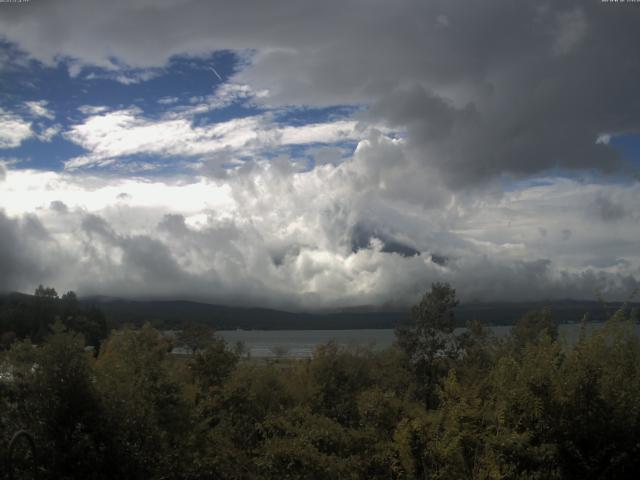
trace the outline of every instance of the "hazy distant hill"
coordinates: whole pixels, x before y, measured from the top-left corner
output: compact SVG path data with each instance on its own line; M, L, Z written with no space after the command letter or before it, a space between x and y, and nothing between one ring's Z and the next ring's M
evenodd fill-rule
M137 324L149 321L164 328L178 328L184 321L202 322L210 324L218 330L229 329L264 329L268 330L287 329L346 329L369 328L390 328L407 317L407 312L337 312L325 314L298 313L262 308L248 308L224 306L188 301L137 301L99 297L83 299L84 302L96 304L105 314L108 320L113 324L131 323Z
M86 306L95 305L104 313L109 323L114 326L125 324L141 324L148 321L160 328L178 328L186 321L207 323L220 330L227 329L336 329L391 328L408 319L408 311L381 311L365 306L324 313L300 313L261 308L248 308L224 306L191 301L133 300L101 296L94 296L80 299ZM562 300L563 301L469 303L460 305L456 310L456 321L461 326L473 318L490 325L510 325L528 311L549 306L559 323L578 323L586 313L591 321L603 321L622 305L618 302L609 302ZM31 301L32 295L17 293L0 294L0 304L10 299L27 303ZM635 302L631 306L634 311L634 318L639 318L640 304Z
M186 321L201 322L208 323L218 330L231 329L348 329L371 328L394 328L398 323L408 320L408 311L373 311L366 307L328 313L299 313L260 308L248 308L224 306L188 301L138 301L104 297L83 298L84 303L96 304L105 314L108 320L114 325L130 323L139 324L148 321L162 328L176 328ZM594 301L582 301L565 300L549 302L520 302L516 303L500 302L462 304L456 310L456 321L463 326L468 320L477 319L486 324L499 325L510 325L528 311L548 306L552 309L555 318L562 323L570 323L579 322L586 313L591 321L603 321L622 304L614 302L604 304ZM637 317L639 304L632 304Z

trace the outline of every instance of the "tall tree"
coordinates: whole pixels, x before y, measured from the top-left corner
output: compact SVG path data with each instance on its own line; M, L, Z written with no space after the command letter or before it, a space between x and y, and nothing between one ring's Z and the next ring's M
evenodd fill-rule
M447 359L455 357L458 352L457 343L454 333L454 309L458 304L455 290L447 283L433 283L431 290L425 293L420 302L411 309L411 323L399 326L396 332L399 346L404 350L414 368L424 400L428 406L434 406L437 402L435 387L438 380L446 371L448 363Z

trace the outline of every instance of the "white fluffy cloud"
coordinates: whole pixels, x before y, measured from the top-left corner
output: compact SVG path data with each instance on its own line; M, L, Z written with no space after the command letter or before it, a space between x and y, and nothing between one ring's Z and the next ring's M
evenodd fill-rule
M33 136L33 133L31 127L31 123L17 115L0 108L0 148L6 149L18 147L25 140Z
M72 126L65 134L66 138L89 151L86 155L68 160L64 168L71 169L95 165L106 165L116 162L119 158L142 154L164 157L204 157L222 152L239 152L243 155L258 153L267 148L314 143L333 143L361 138L364 133L356 130L356 121L336 121L327 123L298 126L280 126L271 121L268 115L258 115L198 126L194 125L190 116L193 112L170 113L159 120L146 118L138 108L97 113L88 117L83 123ZM95 108L91 109L84 108L85 112L96 112Z
M55 117L54 113L47 107L48 102L45 100L38 101L29 101L25 102L25 105L31 114L36 117L43 117L48 119L53 120Z

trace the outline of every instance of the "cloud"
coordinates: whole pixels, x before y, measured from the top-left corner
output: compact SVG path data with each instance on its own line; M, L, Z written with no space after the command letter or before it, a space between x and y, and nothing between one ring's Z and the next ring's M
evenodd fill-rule
M565 55L570 53L579 46L586 36L588 27L586 17L583 10L576 8L575 10L561 13L557 15L557 36L552 47L552 51L554 55Z
M600 195L595 199L594 206L595 210L600 219L606 222L612 222L620 220L626 217L628 213L622 205L615 202L608 197Z
M162 70L157 68L151 69L133 69L126 66L120 66L116 63L106 68L99 72L94 71L87 75L84 80L106 79L115 81L124 85L132 85L148 81L161 75ZM71 66L70 69L70 77L79 74L79 71L71 70L78 67Z
M80 79L90 68L122 82L143 81L142 72L163 72L172 56L203 57L215 50L231 49L239 60L229 78L211 94L160 98L162 113L151 114L131 105L84 105L63 129L64 138L85 150L65 163L65 173L8 169L0 193L5 241L21 244L1 250L14 259L11 284L24 285L46 275L68 289L122 295L169 295L243 304L320 308L327 306L410 304L435 280L452 281L464 299L594 298L595 290L624 299L640 277L638 248L640 191L638 183L618 184L604 175L631 168L616 150L616 136L639 133L636 58L640 9L613 9L595 2L508 2L503 0L396 3L346 1L315 4L300 2L239 2L229 5L197 0L109 1L36 2L27 9L11 9L0 21L4 37L34 58L49 64L63 63ZM39 103L0 113L0 148L14 148L30 137L50 141L60 130L46 114L49 105ZM352 115L294 126L280 119L306 107L354 106ZM185 172L160 177L142 174L164 162ZM234 120L217 110L238 105L253 107ZM91 167L113 166L109 176L95 177ZM565 177L572 171L590 172L584 182ZM40 270L29 259L40 255ZM140 176L125 179L128 170Z
M51 120L56 117L47 107L47 101L32 101L24 102L22 110L28 118L36 119L32 122L20 115L0 108L0 149L19 148L23 142L34 137L43 142L49 142L59 133L62 127L58 124L51 125L47 126L40 122L41 119Z
M612 198L628 212L640 201L639 185L606 185L553 178L498 195L489 190L466 196L444 190L437 195L437 209L414 201L414 193L394 181L394 167L381 160L395 157L397 162L411 162L401 155L401 143L380 134L360 142L355 155L338 164L327 164L310 171L298 171L278 162L256 162L249 172L232 171L223 179L212 178L157 180L102 178L76 174L9 170L0 201L13 209L7 221L13 226L14 244L31 245L28 255L39 259L19 283L31 289L44 276L58 288L122 296L156 296L297 309L311 309L368 304L404 308L417 300L432 281L451 281L463 300L526 300L552 298L594 298L598 290L608 298L625 298L637 282L640 265L636 239L640 231L639 222L617 222L614 235L610 224L593 221L595 199ZM25 226L22 212L35 212L41 228ZM126 191L126 202L118 199Z
M63 127L59 124L56 124L49 127L43 129L35 134L37 139L43 142L50 142L56 136L60 133Z
M333 146L323 146L317 147L311 147L306 150L306 154L312 156L316 166L330 164L337 165L349 157L351 153L349 149Z
M189 99L191 106L174 108L176 115L193 115L205 113L215 110L222 109L236 103L242 103L246 106L252 106L257 100L268 96L268 91L255 91L249 85L230 82L219 85L214 94L203 96L194 96Z
M160 73L153 71L146 70L148 71L144 71L126 74L120 74L114 77L114 80L125 85L135 84L148 81L158 76Z
M444 28L449 27L450 23L448 18L446 15L442 14L436 17L436 24Z
M128 109L92 114L82 123L71 126L64 134L65 138L81 146L88 151L85 155L65 161L65 168L70 169L99 165L109 165L124 157L153 154L163 157L202 157L222 152L240 152L244 155L256 154L267 148L314 143L333 143L361 138L363 134L356 129L356 122L340 120L331 122L296 126L279 126L266 115L258 115L198 126L194 124L190 115L186 113L177 114L171 113L160 119L146 118L140 109L133 107Z
M166 96L166 97L159 98L157 102L160 104L167 105L173 104L179 101L179 98L177 97Z
M504 174L524 176L559 168L613 171L624 166L614 148L596 140L602 136L640 131L635 112L639 110L635 75L629 75L628 58L633 58L640 34L636 26L640 11L613 9L595 2L568 1L560 3L530 2L517 8L503 0L492 0L472 5L462 1L421 3L401 1L391 12L385 2L373 2L364 9L358 1L334 2L317 9L285 2L245 2L232 6L195 0L160 3L152 8L144 1L129 2L77 1L59 6L53 1L14 11L0 20L5 37L36 58L49 63L68 58L116 72L163 67L174 54L199 55L230 48L244 59L230 80L261 94L252 101L277 107L296 105L372 105L376 122L387 121L390 127L408 130L408 143L416 162L438 171L442 181L456 189L484 183ZM264 28L265 22L284 22L287 28ZM149 41L155 31L163 31L162 37ZM243 95L239 87L222 87L236 89L232 95ZM92 14L99 7L100 17Z
M0 210L0 260L0 269L3 273L0 277L0 291L18 290L31 287L38 281L47 281L52 277L54 270L51 266L58 253L56 246L52 243L47 231L38 218L32 215L28 215L17 218L8 217L4 211Z
M48 101L44 100L38 101L29 101L25 102L25 105L29 111L33 116L39 117L43 117L48 119L53 120L55 117L54 113L47 108Z
M103 106L83 105L77 108L82 113L86 115L96 115L102 113L103 113L109 110L109 107Z
M61 214L67 214L69 210L67 205L63 202L59 200L55 200L50 203L50 204L49 208L54 211Z
M34 136L31 127L31 123L12 113L0 108L0 148L3 149L15 148L21 145L22 142Z

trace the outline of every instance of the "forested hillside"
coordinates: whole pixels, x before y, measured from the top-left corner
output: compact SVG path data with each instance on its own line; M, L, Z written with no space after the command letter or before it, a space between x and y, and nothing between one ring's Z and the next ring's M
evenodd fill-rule
M127 300L115 298L90 297L82 300L85 305L99 308L113 325L131 324L141 326L147 322L160 329L178 329L187 321L202 323L218 330L237 329L280 330L387 328L393 328L409 319L407 310L385 310L363 307L319 313L293 312L262 308L247 308L215 305L190 301L179 301ZM579 323L586 314L590 321L602 322L622 306L622 302L610 302L565 300L559 301L516 302L470 302L455 306L455 326L464 327L468 321L477 320L487 325L512 325L528 311L549 307L562 323ZM633 316L637 319L640 305L633 304Z
M108 331L107 323L103 312L95 305L82 304L74 292L70 291L59 297L55 288L39 286L35 291L33 295L14 293L0 296L0 345L6 347L16 339L28 338L38 344L50 334L53 323L59 320L65 327L83 335L88 345L97 345L106 338Z

